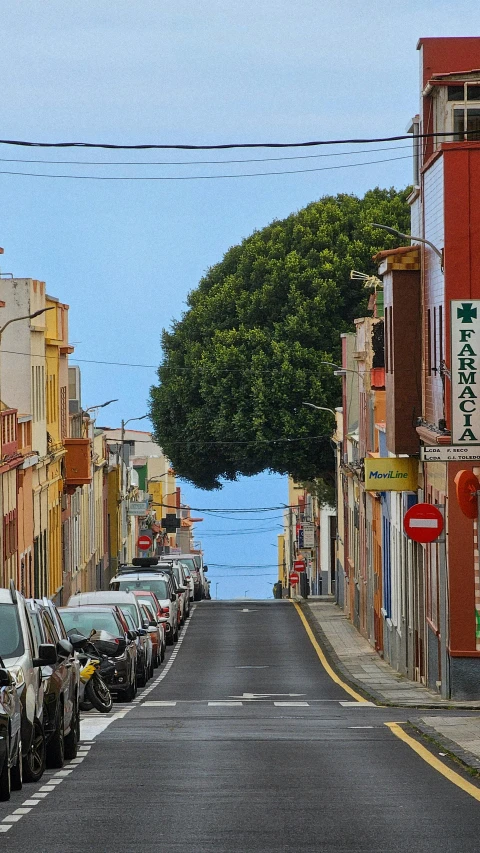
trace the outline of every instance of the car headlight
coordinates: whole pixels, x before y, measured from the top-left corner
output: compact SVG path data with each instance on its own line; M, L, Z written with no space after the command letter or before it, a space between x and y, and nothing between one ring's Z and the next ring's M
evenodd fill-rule
M14 666L8 669L13 676L15 681L15 687L18 688L22 687L25 683L25 676L23 670L21 666Z

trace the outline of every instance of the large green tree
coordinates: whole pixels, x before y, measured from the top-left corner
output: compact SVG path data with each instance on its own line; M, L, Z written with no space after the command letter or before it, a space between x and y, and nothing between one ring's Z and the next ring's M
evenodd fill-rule
M233 480L240 475L253 475L266 469L291 475L299 481L325 476L332 471L333 457L330 439L333 423L332 414L303 407L304 400L332 408L339 404L340 386L331 369L321 361L339 362L341 332L353 330L352 321L365 312L367 295L362 283L349 278L352 268L371 274L377 271L371 257L379 250L399 244L397 239L371 226L376 221L409 232L408 191L376 189L359 198L352 195L325 196L284 220L274 222L228 250L222 261L211 268L188 298L188 311L162 337L164 360L158 370L159 384L151 389L151 409L155 438L173 463L176 473L201 488L220 488L222 479Z

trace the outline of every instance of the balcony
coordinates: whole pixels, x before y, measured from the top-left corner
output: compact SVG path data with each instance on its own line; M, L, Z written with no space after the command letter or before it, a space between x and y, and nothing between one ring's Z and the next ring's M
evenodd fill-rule
M65 462L65 483L67 487L75 487L91 483L92 478L91 455L91 441L87 438L66 438L64 441L66 451Z
M2 460L7 460L18 455L17 420L17 409L7 409L0 412L0 456Z

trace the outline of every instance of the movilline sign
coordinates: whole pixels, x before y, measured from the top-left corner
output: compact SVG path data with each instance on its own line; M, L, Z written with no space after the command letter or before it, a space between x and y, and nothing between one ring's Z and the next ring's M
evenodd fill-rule
M372 491L416 491L418 482L418 460L411 458L396 457L388 458L371 458L365 457L365 489Z
M480 369L480 300L451 300L451 382L452 404L452 444L461 444L465 445L480 444L480 405L479 401Z

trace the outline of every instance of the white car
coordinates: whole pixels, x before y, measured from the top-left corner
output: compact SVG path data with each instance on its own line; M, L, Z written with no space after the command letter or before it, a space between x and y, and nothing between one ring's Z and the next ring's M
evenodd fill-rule
M130 572L123 572L114 577L110 582L110 590L120 590L124 592L151 591L155 593L162 609L162 615L167 618L166 626L166 641L169 646L178 640L179 611L180 603L174 589L171 576L160 571L145 570L141 571L137 569Z

